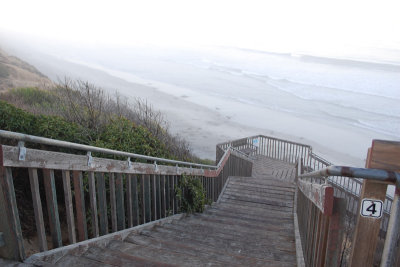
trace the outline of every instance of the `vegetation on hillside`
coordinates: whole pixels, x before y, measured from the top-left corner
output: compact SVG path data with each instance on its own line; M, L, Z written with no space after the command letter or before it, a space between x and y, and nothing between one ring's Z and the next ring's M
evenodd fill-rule
M191 154L187 142L180 138L172 135L168 132L167 124L160 113L152 109L146 102L138 100L132 105L117 96L113 98L100 89L88 83L79 81L75 82L68 81L52 90L44 90L36 88L20 88L10 90L0 95L0 129L55 139L141 154L158 157L201 162ZM27 196L31 195L29 182L25 179L28 175L27 169L13 169L13 176L17 202L19 209L23 234L28 239L34 237L36 233L32 202ZM182 204L182 212L202 212L207 199L201 184L198 180L184 177L180 183L176 193ZM28 143L28 147L67 152L72 152L67 149L32 144ZM55 171L56 191L62 193L61 172ZM88 177L85 173L83 183L85 193L85 201L89 206L88 191ZM15 141L4 140L0 140L1 144L17 145ZM65 209L60 205L59 210L61 217L65 217ZM57 194L58 202L63 203L63 194ZM98 156L115 158L115 156L94 154ZM86 153L82 151L74 151L74 153ZM42 210L47 217L47 209ZM44 195L43 187L40 194ZM91 218L89 213L86 218ZM210 162L202 160L206 163Z
M36 88L23 88L13 89L1 95L1 98L12 105L1 102L0 128L13 131L57 139L147 155L190 161L201 161L190 153L189 144L183 139L169 133L167 123L160 112L154 110L147 102L138 99L131 103L119 96L112 97L99 88L87 82L66 80L63 84L52 90L44 90Z
M0 91L5 91L11 88L17 87L32 86L37 86L46 87L55 85L51 81L34 67L26 62L23 61L16 57L11 56L6 53L0 49Z

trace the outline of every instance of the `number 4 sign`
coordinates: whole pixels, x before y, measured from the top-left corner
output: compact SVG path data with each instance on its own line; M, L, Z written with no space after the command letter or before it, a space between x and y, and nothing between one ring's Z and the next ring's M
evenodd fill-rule
M382 211L383 203L381 200L367 199L363 199L362 201L362 205L360 211L361 215L365 217L376 218L380 218L382 215Z

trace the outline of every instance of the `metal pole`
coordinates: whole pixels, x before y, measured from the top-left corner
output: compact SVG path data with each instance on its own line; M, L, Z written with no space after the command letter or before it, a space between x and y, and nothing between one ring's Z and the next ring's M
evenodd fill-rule
M381 261L381 267L389 267L394 266L395 263L397 247L396 246L399 235L400 225L400 205L399 196L400 192L399 191L400 187L398 182L396 187L394 199L392 203L391 214L388 226L384 248Z

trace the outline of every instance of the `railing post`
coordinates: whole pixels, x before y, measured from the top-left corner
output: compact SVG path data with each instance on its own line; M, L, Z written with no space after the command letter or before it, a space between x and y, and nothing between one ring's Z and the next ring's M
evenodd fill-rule
M384 249L382 254L381 267L386 267L395 266L396 262L396 252L398 253L397 242L399 237L400 219L400 199L399 184L397 184L396 187L394 199L392 203L391 214L387 231Z
M358 214L358 218L353 239L352 248L350 259L350 266L372 266L373 264L375 252L377 244L381 221L381 217L377 218L364 217L359 213L362 206L363 199L381 200L383 203L385 200L387 188L387 184L368 180L364 180L361 193ZM372 146L369 150L366 165L367 168L376 168L394 171L399 170L400 167L396 161L400 156L400 145L393 142L374 140Z
M329 225L327 246L326 250L325 265L323 266L332 267L340 266L341 256L343 245L342 247L344 233L345 229L346 207L346 200L341 198L334 198L332 215L330 219Z

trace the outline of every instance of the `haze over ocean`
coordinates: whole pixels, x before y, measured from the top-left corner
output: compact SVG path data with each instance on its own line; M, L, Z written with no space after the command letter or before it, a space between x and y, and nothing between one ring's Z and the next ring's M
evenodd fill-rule
M223 47L213 47L205 50L191 51L181 51L162 49L133 49L121 50L105 58L87 56L77 56L72 60L105 70L111 74L137 83L139 78L148 82L160 82L182 88L167 92L213 109L223 110L223 107L215 107L213 102L197 102L194 93L254 106L286 112L313 120L324 120L371 130L398 138L400 131L400 88L400 63L392 62L366 62L343 58L339 59L302 55L282 54Z
M206 108L232 122L238 123L242 127L268 129L265 134L293 136L303 139L315 141L317 145L322 145L334 150L340 149L359 159L358 165L361 166L366 154L366 148L373 138L380 139L400 140L400 107L397 103L400 99L400 63L395 61L363 61L352 58L331 58L302 54L294 54L274 53L228 47L204 47L200 49L180 49L152 46L112 48L103 53L101 48L90 50L78 50L65 55L64 60L88 66L102 71L130 82L149 86L174 97ZM364 140L350 135L336 136L334 132L325 131L324 125L329 125L330 129L338 129L348 133L357 132L364 136ZM332 156L329 151L322 154L337 161L340 156ZM158 108L158 98L148 99ZM283 116L294 119L287 123ZM202 156L211 155L200 152ZM134 95L125 90L125 94ZM346 143L354 147L350 148Z

